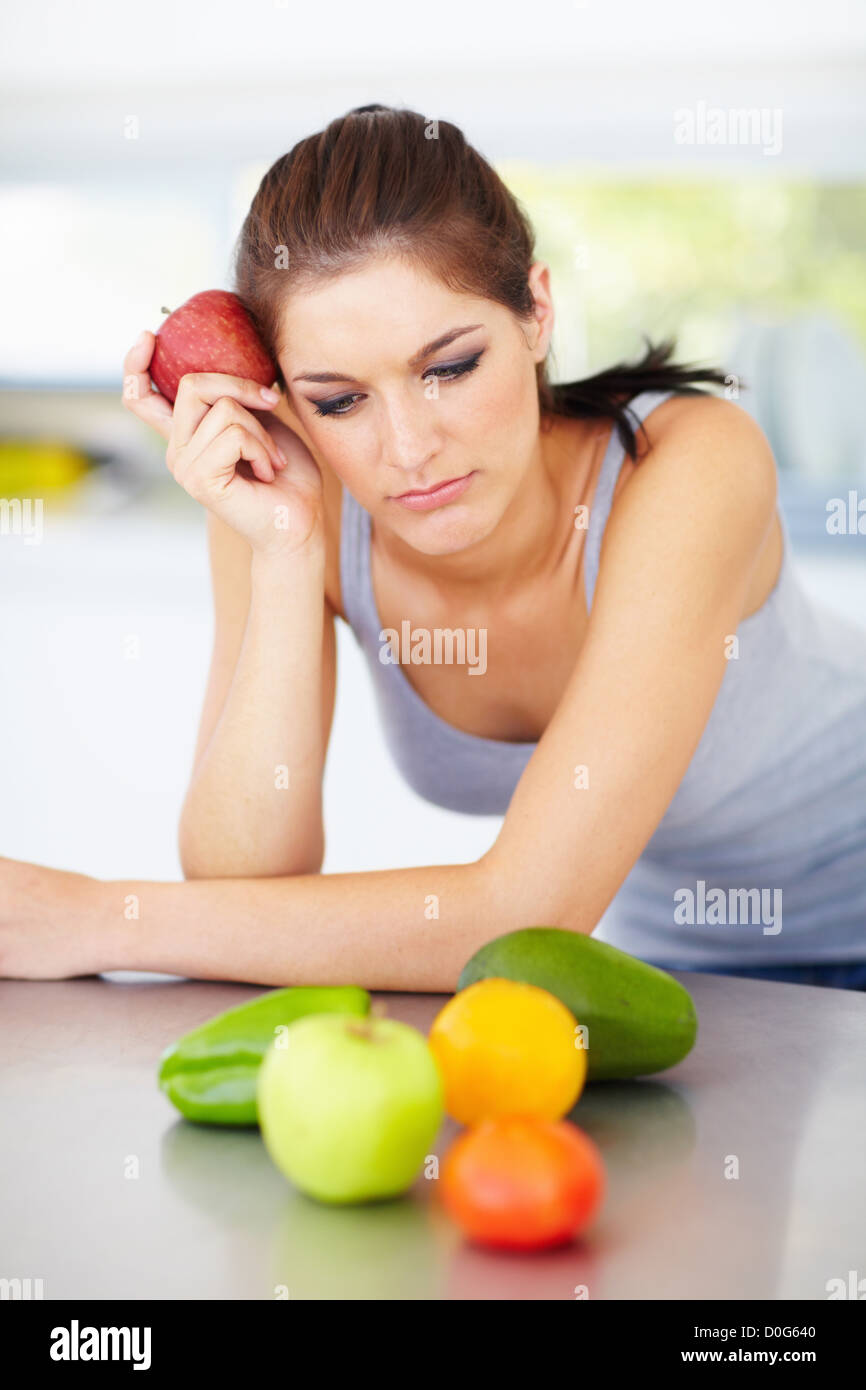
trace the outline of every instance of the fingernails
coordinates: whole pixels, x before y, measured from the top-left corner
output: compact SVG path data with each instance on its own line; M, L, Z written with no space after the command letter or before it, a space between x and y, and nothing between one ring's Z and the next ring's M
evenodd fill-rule
M273 404L277 403L280 398L278 393L270 388L264 387L260 387L260 396L267 402Z
M148 330L142 330L134 345L136 347L142 346L144 344L147 334Z
M277 455L280 462L283 467L288 466L288 460L285 454L281 449L277 448Z

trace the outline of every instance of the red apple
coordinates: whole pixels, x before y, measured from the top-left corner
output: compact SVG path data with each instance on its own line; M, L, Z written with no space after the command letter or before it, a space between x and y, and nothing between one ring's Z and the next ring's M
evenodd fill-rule
M215 372L251 379L270 387L276 379L277 369L262 343L250 316L235 293L221 290L210 290L195 294L167 317L158 330L150 366L150 375L159 392L173 404L181 377L190 372Z

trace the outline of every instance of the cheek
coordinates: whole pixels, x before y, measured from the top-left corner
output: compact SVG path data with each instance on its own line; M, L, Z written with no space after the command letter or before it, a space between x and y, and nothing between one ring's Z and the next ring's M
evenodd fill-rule
M332 426L316 421L309 430L316 456L339 480L348 491L363 504L366 494L370 493L376 474L372 461L374 456L360 431L347 428L344 433L339 424Z
M479 380L467 413L466 423L493 466L500 468L509 460L523 456L538 430L538 394L534 371L527 372L522 362L489 370L484 381Z

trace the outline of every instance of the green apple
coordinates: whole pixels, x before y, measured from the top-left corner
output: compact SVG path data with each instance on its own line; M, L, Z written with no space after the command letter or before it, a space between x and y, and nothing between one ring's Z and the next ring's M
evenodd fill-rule
M438 1067L423 1034L407 1024L389 1018L320 1014L299 1018L267 1050L257 1078L257 1104L261 1133L269 1155L287 1178L305 1194L327 1203L355 1203L392 1197L405 1192L417 1177L435 1139L443 1117L443 1086Z

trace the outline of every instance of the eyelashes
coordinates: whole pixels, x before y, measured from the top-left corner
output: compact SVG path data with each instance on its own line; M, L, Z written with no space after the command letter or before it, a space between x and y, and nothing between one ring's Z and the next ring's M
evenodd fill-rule
M422 380L426 381L431 378L451 383L464 377L476 369L485 350L481 348L477 353L456 363L450 364L440 364L425 371ZM358 392L315 404L315 414L322 416L341 416L350 413L354 402L361 397Z

